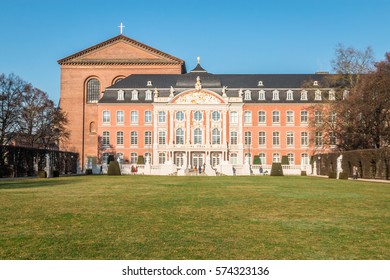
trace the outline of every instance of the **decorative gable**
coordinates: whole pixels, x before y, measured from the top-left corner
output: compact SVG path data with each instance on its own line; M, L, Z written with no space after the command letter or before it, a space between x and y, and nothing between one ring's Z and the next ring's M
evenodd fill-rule
M218 95L208 91L203 90L199 91L192 91L194 90L180 94L171 101L171 103L178 104L224 104L225 102L222 98L218 96Z

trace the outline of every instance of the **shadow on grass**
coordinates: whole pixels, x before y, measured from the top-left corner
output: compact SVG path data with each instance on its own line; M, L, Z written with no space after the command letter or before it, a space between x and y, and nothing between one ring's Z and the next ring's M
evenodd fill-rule
M35 178L24 178L26 179L22 179L8 180L0 181L0 190L5 189L21 189L32 188L49 187L53 187L61 185L67 185L72 184L72 181L70 180L54 178L39 179Z

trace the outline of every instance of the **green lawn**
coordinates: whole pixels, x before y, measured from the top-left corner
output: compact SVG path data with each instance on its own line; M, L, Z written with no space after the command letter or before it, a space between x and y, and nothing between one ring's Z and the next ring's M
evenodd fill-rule
M307 177L213 177L103 176L84 176L78 177L0 181L0 259L390 259L390 184L335 180Z

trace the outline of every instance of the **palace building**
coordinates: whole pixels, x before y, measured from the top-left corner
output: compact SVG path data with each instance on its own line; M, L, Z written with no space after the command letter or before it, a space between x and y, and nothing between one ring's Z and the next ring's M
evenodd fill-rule
M250 167L255 157L259 158L261 165L266 166L281 161L282 156L287 156L290 165L300 170L306 169L310 157L316 149L322 149L322 134L310 135L309 127L310 105L334 98L334 90L321 87L325 74L211 74L202 67L199 58L197 66L187 73L184 61L129 38L121 34L109 40L58 61L61 66L61 93L60 106L68 113L71 136L68 147L80 153L84 166L93 157L103 162L111 154L124 164L137 165L140 157L145 160L149 174L169 174L202 166L209 176L218 172L230 175L232 167L241 174L250 174ZM311 83L310 88L303 88L303 83ZM171 171L163 173L168 164Z

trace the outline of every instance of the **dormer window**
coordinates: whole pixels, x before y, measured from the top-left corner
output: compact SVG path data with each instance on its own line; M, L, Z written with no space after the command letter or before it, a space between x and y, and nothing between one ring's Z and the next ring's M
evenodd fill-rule
M145 100L152 100L152 91L148 89L147 91L146 89L145 96Z
M258 101L259 100L265 100L265 91L264 90L260 90L259 93Z
M279 91L278 90L274 90L273 92L273 96L272 100L279 100Z
M314 81L313 84L313 86L318 86L318 81Z
M245 93L244 100L251 100L251 91L250 90L246 90Z
M320 90L316 90L315 93L315 100L318 101L322 100L321 91Z
M137 90L133 90L132 93L132 100L138 100L138 91Z
M287 100L292 101L293 99L293 91L292 90L288 90L287 93L286 101Z
M147 86L152 86L152 81L147 81Z
M305 100L304 101L308 100L307 93L307 91L306 90L302 90L301 93L301 100Z
M122 101L124 100L124 91L122 90L120 90L117 92L118 94L117 100Z
M258 81L258 86L263 86L263 81Z
M335 99L335 91L334 90L330 90L329 93L329 100L334 101Z

